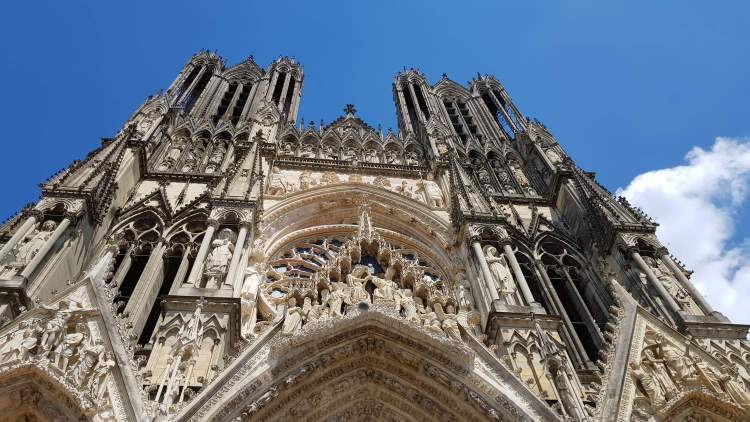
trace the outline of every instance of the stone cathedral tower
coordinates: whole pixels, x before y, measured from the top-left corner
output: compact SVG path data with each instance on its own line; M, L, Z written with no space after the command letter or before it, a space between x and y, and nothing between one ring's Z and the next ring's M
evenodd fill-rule
M304 76L300 63L282 57L263 70L251 58L230 68L213 52L194 55L165 93L149 98L113 137L42 184L42 197L0 226L0 421L92 420L97 421L284 421L429 420L452 421L737 421L750 419L750 344L745 340L749 326L733 324L710 306L691 284L690 273L655 238L656 224L621 198L616 198L576 165L544 125L525 116L495 77L478 75L467 88L444 77L434 85L415 69L397 74L392 87L398 115L399 133L384 133L360 119L350 104L335 122L306 122L297 118Z

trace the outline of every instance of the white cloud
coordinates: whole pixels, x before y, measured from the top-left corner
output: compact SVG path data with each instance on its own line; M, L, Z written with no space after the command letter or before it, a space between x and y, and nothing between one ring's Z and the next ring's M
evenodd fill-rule
M625 196L633 204L641 208L660 224L657 234L662 243L694 273L691 279L715 309L723 313L734 323L750 323L750 237L742 238L735 234L735 224L738 211L747 205L748 190L750 186L750 139L735 139L719 137L709 151L695 146L685 157L688 164L649 172L636 176L625 189L619 189L618 194Z

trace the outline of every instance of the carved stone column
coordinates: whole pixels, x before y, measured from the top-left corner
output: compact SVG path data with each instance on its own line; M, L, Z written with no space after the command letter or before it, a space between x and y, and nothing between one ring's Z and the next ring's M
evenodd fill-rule
M129 246L127 250L110 283L118 289L128 272L132 263L132 255L136 246L134 244Z
M521 270L520 266L516 259L515 254L510 244L506 243L504 246L504 251L506 258L510 264L512 270L527 305L531 306L536 303L523 273Z
M30 262L29 262L21 273L21 277L28 279L33 273L54 245L59 239L72 222L73 216L67 215L55 229L51 236Z
M650 283L654 285L671 312L679 315L680 308L671 295L666 289L661 282L655 275L650 267L643 259L637 250L631 250L631 257L636 264L639 270L645 274Z
M681 284L689 293L693 299L703 311L707 315L719 316L723 319L727 318L716 312L706 300L702 294L698 291L690 280L686 277L684 273L670 257L666 248L660 248L657 252L661 260L677 278Z
M133 331L139 335L149 315L150 308L156 300L157 295L163 281L163 268L164 260L163 256L166 248L166 241L162 237L154 247L142 273L130 298L125 308L125 312L129 313L133 327Z
M472 247L475 253L477 259L480 265L485 281L485 285L488 291L493 302L500 299L498 294L497 289L494 284L494 277L491 272L488 265L486 260L480 243L478 239L471 239Z
M173 295L177 294L177 290L181 287L186 277L190 262L189 261L189 256L192 250L192 246L189 245L184 249L182 258L174 279L170 288L169 294Z
M236 270L243 252L244 243L246 239L248 231L247 224L242 224L240 227L230 263L228 268L227 273L224 284L227 285L232 286L234 281L235 275Z
M215 220L208 220L207 222L208 226L204 235L202 242L195 259L190 273L186 283L195 285L201 276L203 264L208 253L213 236L215 231L218 226L218 222Z
M38 210L34 210L18 229L16 231L9 241L0 249L0 261L4 258L7 253L13 249L35 225L42 218L41 214Z

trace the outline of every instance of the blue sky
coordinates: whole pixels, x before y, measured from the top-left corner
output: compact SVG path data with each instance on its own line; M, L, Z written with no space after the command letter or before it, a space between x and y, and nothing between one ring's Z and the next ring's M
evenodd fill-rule
M330 121L340 115L344 104L353 102L366 122L396 127L391 90L392 77L405 66L420 68L434 83L444 71L455 81L466 82L477 72L496 74L524 113L544 121L581 167L598 173L599 181L612 190L629 185L636 175L686 164L685 156L694 146L710 150L719 135L742 140L750 136L747 101L750 84L750 3L743 1L702 2L696 1L636 1L620 2L572 1L470 2L426 1L331 2L120 2L10 2L2 9L0 75L5 84L0 104L5 162L0 168L4 199L0 207L0 216L8 216L38 196L37 184L99 144L99 138L113 135L147 95L168 86L186 60L200 48L215 49L232 64L252 54L262 67L282 53L297 58L306 69L300 118ZM750 235L750 208L743 202L729 210L733 230L723 247L742 246Z

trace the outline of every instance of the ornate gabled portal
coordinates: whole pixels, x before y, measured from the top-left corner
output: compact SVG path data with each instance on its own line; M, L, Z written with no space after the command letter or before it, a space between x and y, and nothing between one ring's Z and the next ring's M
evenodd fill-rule
M491 371L466 344L422 329L420 325L401 318L391 307L375 304L366 310L357 309L340 318L309 324L296 336L281 336L279 325L262 337L231 366L228 371L178 415L178 420L259 421L303 420L308 421L426 420L461 421L558 419L552 412L541 415L537 411L548 409L541 402L530 405L531 393L522 397L486 382L485 371Z

